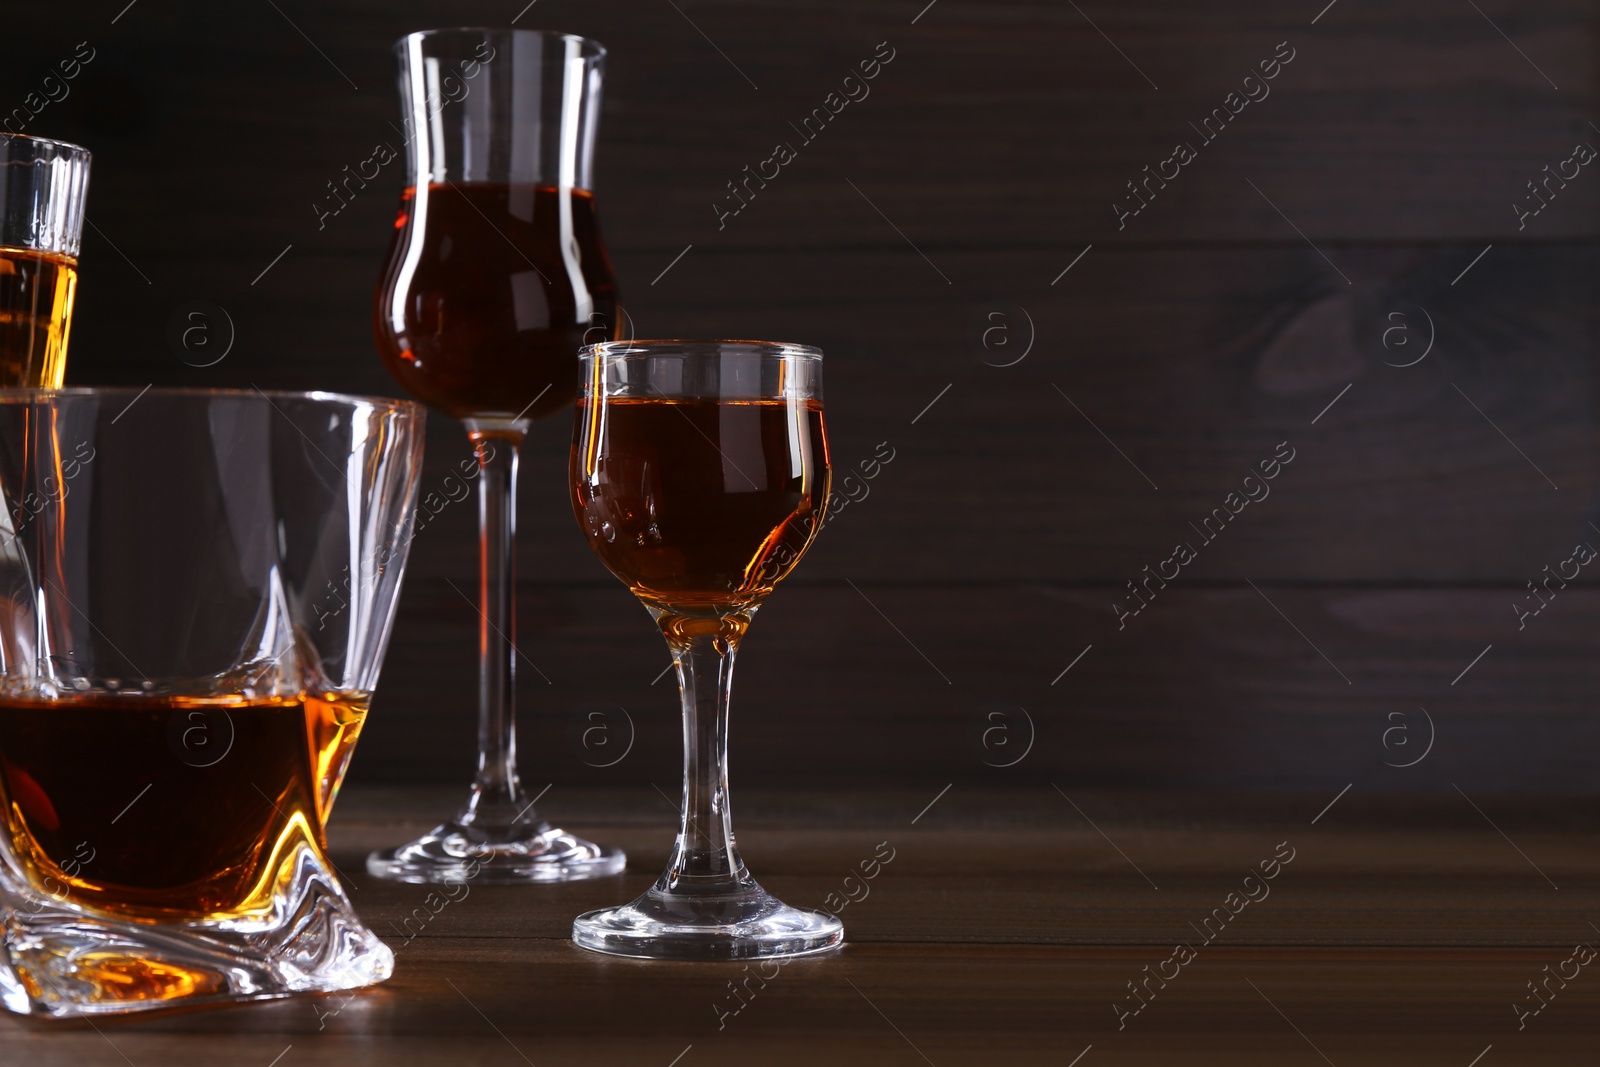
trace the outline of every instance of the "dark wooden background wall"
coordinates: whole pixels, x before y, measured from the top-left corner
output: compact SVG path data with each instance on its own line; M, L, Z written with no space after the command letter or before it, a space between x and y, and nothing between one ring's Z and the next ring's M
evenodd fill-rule
M1600 254L1600 166L1589 165L1521 228L1512 205L1582 142L1598 146L1596 9L1577 0L1320 1L830 0L822 3L537 0L517 23L597 36L612 52L596 174L604 226L638 336L761 336L824 347L833 450L840 475L886 444L893 454L761 615L739 665L734 734L735 781L1265 787L1592 791L1600 733L1600 598L1591 566L1520 629L1513 605L1582 541L1598 545L1593 297ZM525 3L100 0L8 10L0 105L15 107L86 40L95 58L25 129L87 143L96 154L69 381L394 391L371 342L369 306L404 173L396 162L320 231L314 209L326 182L397 138L392 39L435 24L510 24ZM680 742L662 647L644 613L584 548L565 500L566 418L537 426L527 450L521 512L521 648L548 675L520 674L525 776L542 783L672 783ZM418 538L383 682L353 781L465 781L470 774L475 674L473 589L475 508L456 504ZM712 203L885 40L895 59L740 215L719 231ZM226 360L187 368L166 337L172 316L197 299L226 308L237 334ZM1191 530L1283 442L1296 457L1211 545ZM1283 43L1295 56L1212 144L1190 130ZM1199 156L1120 230L1112 202L1185 139ZM1121 630L1112 603L1184 540L1199 556ZM458 426L436 418L429 437L429 483L469 453Z

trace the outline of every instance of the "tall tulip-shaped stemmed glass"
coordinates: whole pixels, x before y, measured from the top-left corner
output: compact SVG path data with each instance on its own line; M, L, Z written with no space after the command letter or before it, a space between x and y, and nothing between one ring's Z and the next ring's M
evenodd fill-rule
M796 955L828 949L842 942L842 924L832 915L789 907L766 892L750 876L735 844L728 803L727 752L729 693L735 654L757 608L809 547L823 518L831 478L822 408L821 351L797 345L741 341L643 341L604 343L582 349L584 376L570 468L576 514L591 548L645 605L663 632L675 662L682 700L685 772L680 831L667 868L651 888L631 904L583 914L574 921L573 940L583 948L626 956L712 960Z
M387 266L375 302L375 332L388 369L414 396L464 422L478 456L480 537L479 636L480 669L478 770L469 800L457 815L418 840L369 856L371 874L405 882L447 882L465 878L500 883L564 881L614 873L624 868L624 854L570 835L539 817L521 785L517 765L514 710L515 626L514 542L518 453L531 420L565 409L577 391L575 356L581 344L618 336L619 310L611 267L601 242L590 182L605 49L590 39L551 33L471 28L421 31L398 42L408 173Z

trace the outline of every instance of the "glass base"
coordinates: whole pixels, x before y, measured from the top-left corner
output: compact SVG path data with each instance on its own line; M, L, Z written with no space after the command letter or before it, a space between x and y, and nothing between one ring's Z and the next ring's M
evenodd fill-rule
M0 1006L19 1014L68 1019L279 998L293 994L353 989L383 981L393 973L393 952L362 924L317 855L305 848L283 865L266 914L215 920L144 922L118 919L36 891L0 869L0 903L5 915L0 968Z
M377 878L416 884L462 883L487 884L515 884L575 881L621 873L627 860L622 850L589 842L543 822L514 824L508 828L492 829L451 820L411 843L368 855L367 871Z
M572 939L579 947L603 953L642 958L711 961L795 956L826 951L843 944L843 922L828 913L788 907L751 881L732 891L716 894L671 892L654 887L629 905L585 913L574 920Z

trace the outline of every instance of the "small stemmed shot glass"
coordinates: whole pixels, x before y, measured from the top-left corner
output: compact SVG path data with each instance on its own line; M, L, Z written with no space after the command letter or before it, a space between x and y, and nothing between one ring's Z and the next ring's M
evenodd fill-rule
M727 759L729 695L735 655L756 610L809 547L823 518L831 478L822 408L821 351L799 345L745 341L633 341L590 345L579 354L584 372L571 463L574 508L588 542L604 563L644 604L665 637L675 663L682 703L685 773L679 834L665 871L644 895L627 905L582 914L574 921L574 943L594 951L648 958L718 960L786 956L825 950L842 942L842 923L830 914L787 906L762 889L749 873L734 841L728 798Z

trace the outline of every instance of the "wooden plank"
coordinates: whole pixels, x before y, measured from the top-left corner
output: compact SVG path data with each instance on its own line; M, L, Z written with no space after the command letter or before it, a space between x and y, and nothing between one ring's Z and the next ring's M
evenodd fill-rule
M1450 283L1483 248L1455 244L1440 248L1326 249L1361 284L1347 288L1310 248L1095 248L1052 288L1070 258L1040 251L940 254L939 267L961 282L956 298L910 248L787 253L693 251L655 288L646 282L665 263L641 254L619 259L641 333L787 337L820 344L827 353L830 430L841 489L854 496L799 571L797 580L951 581L955 559L963 581L1124 583L1187 539L1203 550L1193 570L1208 581L1498 582L1520 585L1567 556L1594 516L1596 385L1585 294L1600 280L1598 245L1494 248L1457 286ZM206 284L189 264L161 258L143 265L159 281L154 298L124 263L99 260L83 296L70 373L73 380L396 391L373 352L367 306L378 258L305 256L296 248L255 288L248 283L266 262L235 257ZM531 582L607 580L576 535L565 489L570 420L560 416L537 425L524 454L521 573ZM160 340L182 302L199 296L228 308L238 332L234 350L214 368L186 370ZM473 504L455 504L419 540L413 573L472 581ZM1297 457L1211 546L1195 530L1283 441ZM425 486L432 492L468 453L458 425L435 416ZM894 459L868 484L860 471L884 444ZM152 339L130 350L130 334Z
M850 812L844 817L802 797L775 810L771 791L753 788L736 803L740 847L760 882L791 904L839 911L852 947L900 944L1153 946L1167 949L1177 939L1210 948L1256 946L1561 947L1581 939L1600 897L1600 865L1575 825L1552 825L1549 803L1535 809L1500 796L1418 798L1356 791L1312 824L1333 795L1272 794L1237 800L1225 819L1215 797L1174 796L1151 811L1126 794L1050 788L996 790L962 785L912 824L929 797L903 790L831 796ZM463 908L428 897L428 888L382 883L364 876L364 854L426 829L455 797L430 789L355 790L335 821L334 852L370 925L407 951L443 941L565 940L573 914L633 898L655 881L675 831L674 809L650 789L552 789L542 809L575 831L623 848L631 858L626 876L535 892L499 887L472 887ZM1291 857L1234 919L1202 925L1262 862L1277 856ZM951 900L1003 900L1004 906L952 910ZM860 878L860 861L889 855L870 881ZM1489 810L1516 845L1499 836L1471 803Z
M1218 951L1120 1033L1110 1006L1115 992L1149 960L1131 950L1003 951L985 957L937 946L846 953L834 961L795 961L719 1032L713 999L742 974L736 969L674 964L671 981L662 981L665 966L584 958L568 946L485 950L475 945L420 961L432 976L400 975L380 989L361 993L317 1031L317 1012L340 1008L340 1000L294 1001L131 1024L100 1022L101 1033L0 1025L0 1048L32 1067L108 1062L120 1051L134 1063L171 1062L201 1053L221 1061L267 1062L290 1045L296 1062L317 1065L504 1063L527 1055L534 1062L668 1062L688 1049L681 1063L772 1064L919 1062L918 1051L937 1064L1063 1064L1083 1052L1129 1063L1277 1064L1318 1060L1295 1026L1337 1062L1458 1067L1492 1044L1559 1067L1589 1063L1594 993L1576 984L1520 1035L1507 1000L1528 973L1538 974L1550 952Z
M913 25L906 4L691 3L680 11L644 0L604 7L549 0L519 22L593 34L611 46L612 66L598 175L614 243L673 255L686 244L757 247L902 242L847 178L912 239L934 251L966 244L1044 244L1063 252L1089 241L1301 241L1274 204L1315 240L1567 238L1597 233L1600 181L1579 179L1524 230L1510 206L1591 131L1578 87L1591 66L1592 11L1573 0L1483 9L1437 0L1398 13L1343 5L1320 18L1261 0L1238 0L1197 11L1171 0L1077 10L1044 1L935 7ZM223 246L254 249L262 263L291 241L303 248L381 250L402 176L394 165L322 230L312 205L341 173L396 136L392 40L438 18L425 4L339 3L310 8L220 10L195 2L130 13L114 25L65 26L53 11L19 12L11 40L32 61L5 72L0 99L15 107L85 35L99 51L65 100L45 107L27 130L88 142L98 152L92 210L132 258ZM894 61L810 144L790 130L887 39ZM785 138L801 153L739 218L719 231L712 201ZM1286 40L1296 57L1209 147L1193 129ZM1186 138L1200 154L1140 216L1121 230L1112 203ZM504 23L503 5L466 5L452 16ZM144 62L153 48L183 53L182 65Z
M0 1021L0 1057L33 1067L105 1062L268 1062L280 1054L306 1064L566 1062L806 1062L980 1064L1069 1062L1081 1053L1124 1062L1276 1063L1317 1061L1458 1067L1483 1052L1559 1065L1589 1062L1599 991L1574 978L1519 1030L1511 1006L1586 933L1600 879L1592 848L1593 816L1567 803L1506 801L1502 826L1564 882L1553 892L1460 800L1353 794L1311 826L1320 795L1078 794L1076 800L1163 888L1126 884L1109 844L1080 820L1052 827L1065 803L1048 790L977 790L946 798L933 817L910 826L902 811L921 798L910 792L750 793L747 848L769 886L804 904L885 834L897 849L866 895L843 911L850 939L840 954L791 962L759 982L735 964L661 964L588 955L564 940L571 914L632 892L644 875L519 890L475 887L398 946L396 976L382 987L353 994L75 1027ZM1150 982L1141 1009L1127 987L1168 957L1189 916L1206 913L1285 837L1296 850L1271 887L1164 983ZM363 848L400 824L419 825L438 798L352 790L335 820L335 855L354 868ZM624 813L645 794L584 790L564 797L579 826L633 844L644 823ZM368 920L382 930L426 896L425 888L377 883L358 873L352 895ZM815 820L829 810L860 812L853 825L822 829Z
M1593 788L1591 752L1600 734L1586 696L1600 683L1591 649L1600 603L1593 591L1569 588L1519 632L1510 589L1432 590L1172 587L1120 631L1112 606L1118 591L1050 587L904 587L864 577L857 585L786 587L765 606L739 659L732 739L734 784L920 782L932 793L950 781L1193 788L1288 787L1335 791L1347 783L1390 789L1586 792ZM620 587L531 590L523 603L520 648L552 681L520 664L524 775L533 783L655 783L673 794L681 754L674 692L662 644L643 610ZM460 592L426 581L410 585L354 775L357 781L468 781L472 767L475 614ZM608 748L582 746L584 727L604 723Z
M123 1026L100 1024L133 1062L160 1062L182 1052L269 1058L290 1043L299 1063L405 1063L517 1062L518 1055L577 1063L602 1055L665 1064L692 1045L683 1062L805 1064L822 1055L837 1063L919 1062L918 1050L937 1064L1065 1063L1089 1046L1133 1064L1158 1063L1182 1050L1188 1062L1274 1064L1317 1058L1295 1026L1338 1063L1460 1065L1492 1043L1560 1065L1586 1063L1596 994L1575 984L1523 1034L1517 1034L1508 998L1552 956L1527 952L1398 952L1216 951L1119 1033L1111 1005L1117 991L1149 961L1148 952L1004 950L986 955L939 946L846 952L835 960L796 961L718 1032L715 998L743 974L737 967L594 960L563 944L492 946L465 943L418 960L431 976L399 975L384 988L360 994L319 1032L317 1010L304 1000ZM29 1035L35 1047L109 1056L101 1035ZM320 1011L334 1010L341 1000L324 998ZM72 1062L29 1058L30 1065Z
M667 332L716 321L725 331L815 339L829 352L829 412L840 473L888 443L896 457L825 532L795 577L764 611L740 671L739 709L735 766L765 776L911 775L928 782L991 774L972 745L989 701L1010 701L1043 716L1040 745L1016 773L1126 783L1339 785L1361 774L1390 775L1380 740L1393 712L1459 714L1439 753L1407 782L1447 789L1453 772L1494 787L1588 788L1594 725L1581 696L1595 685L1583 581L1520 632L1513 607L1586 536L1594 479L1594 379L1585 320L1570 314L1595 276L1595 246L1494 249L1457 287L1449 282L1475 252L1458 247L1337 253L1370 286L1351 299L1326 286L1326 265L1309 249L1096 249L1053 289L1047 283L1061 261L1046 254L965 253L944 262L962 278L991 277L1006 301L947 303L936 279L909 250L793 254L763 277L763 255L724 253L684 262L684 293L647 291L639 317ZM644 615L580 542L566 502L567 426L558 418L536 426L524 463L521 554L523 650L555 683L522 666L528 775L546 781L673 781L678 741L662 652ZM465 781L473 736L475 507L454 502L417 539L399 626L357 775ZM364 308L340 294L366 274L354 258L280 263L270 295L236 282L239 350L187 382L393 390L370 351ZM131 289L97 296L119 311L85 316L73 374L144 385L169 356L155 348L118 366L128 321L159 337L167 310ZM621 706L636 716L640 746L615 768L588 767L568 736L580 716ZM1271 490L1208 544L1193 529L1283 440L1298 451ZM985 309L1016 302L1039 324L1037 349L1012 368L983 365ZM1178 540L1193 541L1200 554L1122 640L1112 604L1131 610L1125 584L1169 559ZM425 483L434 488L468 452L458 426L435 418ZM1436 349L1421 363L1381 339L1398 311L1423 343L1421 308L1434 318ZM807 724L850 741L822 761L796 762L792 747ZM1357 684L1350 689L1244 581L1256 582ZM1299 607L1276 587L1355 583ZM933 668L846 583L855 582L938 667ZM287 299L305 325L286 346L277 307ZM1491 642L1498 649L1459 686L1448 684ZM1054 688L1049 684L1091 643L1097 648ZM1162 487L1152 490L1117 448Z

